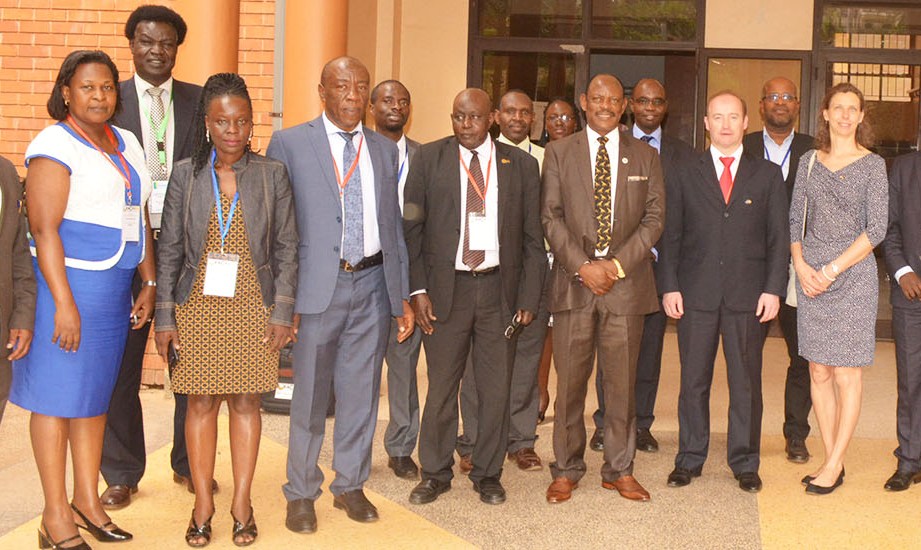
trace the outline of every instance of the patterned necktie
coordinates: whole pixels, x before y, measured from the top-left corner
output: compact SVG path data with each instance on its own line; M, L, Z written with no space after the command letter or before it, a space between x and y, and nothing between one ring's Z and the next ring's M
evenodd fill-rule
M653 136L647 135L642 135L644 136L640 137L640 140L647 144L649 143L654 139Z
M733 185L733 180L730 168L731 165L734 160L734 157L720 157L720 161L724 164L724 169L720 177L719 184L726 204L728 204Z
M152 87L147 89L147 93L150 97L150 115L147 139L145 141L145 152L148 168L152 179L156 181L164 181L167 177L165 163L161 162L160 155L160 144L157 132L165 117L165 110L161 95L164 90L158 87ZM163 149L165 153L165 143L163 143Z
M480 194L485 194L485 184L478 157L477 151L471 151L472 155L469 167L469 171L473 178L467 178L466 199L466 210L464 238L462 256L462 262L473 270L485 261L485 250L470 250L470 235L469 218L471 213L483 213L485 209L484 201Z
M609 139L605 136L600 136L598 140L600 144L596 156L594 186L594 215L598 225L597 230L596 251L600 252L605 250L610 246L611 238L611 168L609 156L605 145Z
M357 166L348 181L343 193L343 199L345 224L342 257L354 266L364 258L363 211L363 200L360 171ZM358 132L337 132L345 141L341 171L344 179L355 160L357 152L353 143L353 138Z

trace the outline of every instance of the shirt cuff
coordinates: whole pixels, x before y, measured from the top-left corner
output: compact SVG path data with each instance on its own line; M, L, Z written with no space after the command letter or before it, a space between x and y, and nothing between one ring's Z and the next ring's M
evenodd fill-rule
M421 289L410 293L410 297L415 296L421 294L426 294L427 292L427 290L425 289Z
M912 272L913 272L913 270L910 266L906 265L895 272L894 277L895 278L897 283L898 283L901 277L907 273Z

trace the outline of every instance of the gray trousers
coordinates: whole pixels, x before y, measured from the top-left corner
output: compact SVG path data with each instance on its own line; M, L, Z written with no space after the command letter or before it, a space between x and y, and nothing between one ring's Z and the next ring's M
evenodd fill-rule
M422 330L417 328L409 339L402 343L397 342L398 327L396 320L392 320L385 358L387 365L387 383L390 419L384 435L385 449L389 457L401 457L410 456L416 448L419 430L420 415L416 372L422 340Z
M376 266L359 272L349 273L340 270L330 306L324 312L317 314L302 314L293 357L294 389L291 407L287 470L287 483L282 487L287 501L306 498L314 500L320 496L324 476L317 464L325 432L326 416L331 389L335 395L334 453L333 466L336 476L330 485L330 491L335 495L362 488L369 475L373 436L376 426L382 365L390 326L390 306L382 266Z
M898 470L905 472L921 472L921 337L921 310L904 308L893 308L893 333L896 345L897 385L898 389L897 408L897 434L899 446L895 451L898 462Z

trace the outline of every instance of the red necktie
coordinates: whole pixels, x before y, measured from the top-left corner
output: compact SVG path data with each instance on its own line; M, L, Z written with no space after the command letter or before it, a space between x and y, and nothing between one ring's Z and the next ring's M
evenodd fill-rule
M734 157L720 157L720 161L724 164L724 169L719 181L720 187L726 204L728 204L733 186L733 180L730 168L731 165L734 160Z

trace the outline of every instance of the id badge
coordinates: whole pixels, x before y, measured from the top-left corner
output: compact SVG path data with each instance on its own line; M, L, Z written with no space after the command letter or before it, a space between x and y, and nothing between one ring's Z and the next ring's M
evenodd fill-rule
M153 188L150 196L148 200L148 207L150 214L162 214L164 206L165 197L168 184L168 181L162 180L164 181L153 181L152 184Z
M139 242L140 238L140 206L124 206L122 218L122 239L126 242Z
M206 296L226 297L230 298L234 297L236 281L239 263L239 255L231 254L209 253L207 259L203 293Z
M469 250L486 251L496 250L498 247L496 226L492 218L483 213L476 212L468 213Z

